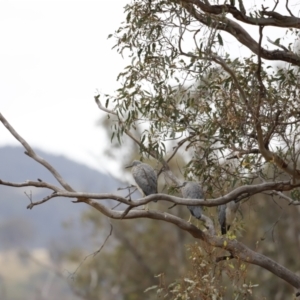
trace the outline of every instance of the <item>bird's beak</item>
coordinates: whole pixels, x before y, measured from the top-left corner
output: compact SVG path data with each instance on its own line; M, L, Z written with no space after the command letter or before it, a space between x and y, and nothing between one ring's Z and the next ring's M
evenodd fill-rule
M131 168L132 166L132 164L125 166L125 168Z

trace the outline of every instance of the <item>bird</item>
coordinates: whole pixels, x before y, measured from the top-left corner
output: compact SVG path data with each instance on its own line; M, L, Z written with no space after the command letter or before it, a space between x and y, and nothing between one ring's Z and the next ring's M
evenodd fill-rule
M204 198L204 194L202 188L198 183L190 181L184 181L182 185L180 186L182 193L183 198L192 199L202 199ZM200 206L194 206L186 205L189 210L192 216L193 216L197 219L201 219L202 211L202 207ZM189 223L191 218L191 217L188 221Z
M154 169L149 165L140 161L136 160L134 160L131 164L126 166L125 168L132 168L131 171L138 188L141 192L143 196L146 196L157 193L157 175Z
M239 202L237 203L234 201L229 202L229 203L218 206L218 220L221 227L221 231L222 235L226 234L233 222L236 214L236 212L239 207Z

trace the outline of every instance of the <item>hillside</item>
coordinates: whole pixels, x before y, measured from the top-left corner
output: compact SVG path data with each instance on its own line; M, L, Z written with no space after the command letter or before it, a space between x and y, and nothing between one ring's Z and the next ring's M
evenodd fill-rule
M20 247L32 249L33 248L47 247L51 244L61 243L70 246L80 243L84 240L85 233L83 228L80 223L80 216L82 212L88 208L83 204L74 205L70 199L55 198L42 205L35 207L31 210L26 209L30 199L24 193L31 194L34 201L40 200L47 195L47 191L30 188L16 188L0 186L0 250L5 249ZM104 174L68 159L62 156L56 156L39 151L37 153L55 167L65 179L74 189L79 191L100 192L109 192L116 191L122 184L109 175ZM49 171L44 168L25 154L23 148L19 147L4 147L0 149L0 179L8 181L21 182L29 179L34 180L38 178L54 184L58 184ZM72 224L68 228L68 230L64 230L63 223Z

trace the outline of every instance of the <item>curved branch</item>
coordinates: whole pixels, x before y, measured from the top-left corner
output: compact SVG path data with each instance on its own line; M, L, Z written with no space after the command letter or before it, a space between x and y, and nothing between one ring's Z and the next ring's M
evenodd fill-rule
M236 38L240 43L244 45L254 53L258 55L261 50L260 57L269 60L279 60L291 63L300 66L300 57L290 51L276 50L271 51L259 46L259 43L254 40L245 29L236 22L225 17L219 17L209 18L206 14L200 13L196 10L191 2L195 2L200 3L200 1L195 1L189 0L181 1L175 0L173 1L185 8L193 17L201 23L211 28L228 32L230 34ZM261 26L266 26L269 24L263 24L262 22Z
M271 191L274 193L280 197L278 198L282 198L288 201L289 205L293 205L297 206L300 205L299 201L293 199L289 197L281 192L277 191Z
M237 20L247 24L259 26L271 26L287 28L300 28L300 19L292 15L286 4L286 6L291 16L285 16L273 11L260 11L261 15L269 16L266 18L260 18L248 17L245 12L245 9L242 4L242 1L240 1L240 11L235 6L226 4L222 5L210 5L206 4L199 0L183 0L183 2L194 4L204 12L214 15L218 15L226 13L231 13L233 17Z
M288 6L288 1L290 0L286 0L286 8L290 15L290 16L295 17L293 14L290 10Z
M288 191L300 186L300 183L296 184L292 184L288 181L283 181L279 182L268 182L255 185L249 185L241 186L232 191L224 196L213 199L202 200L196 199L186 199L173 196L165 194L153 194L137 200L133 201L129 201L123 197L112 194L105 194L83 193L59 192L54 194L58 197L82 198L103 199L113 199L128 205L134 207L145 205L150 202L156 201L160 201L164 200L179 205L184 205L213 207L228 203L233 200L237 202L241 201L241 200L262 192L270 190L279 191Z
M282 181L280 182L265 182L260 184L240 186L226 195L218 198L201 200L197 199L187 199L169 195L167 194L153 194L137 200L129 200L121 196L109 193L95 193L75 192L61 191L55 192L41 200L42 201L49 198L61 197L70 198L76 198L81 199L73 202L85 202L86 198L102 200L111 199L127 205L131 208L125 213L123 212L124 219L134 207L142 206L155 201L167 201L179 205L184 205L213 207L228 203L232 201L238 202L253 195L266 191L288 191L300 186L300 183L296 184L293 184L288 181ZM1 181L0 184L5 185L5 182ZM12 186L18 187L18 184L10 185Z
M23 138L18 135L0 113L0 120L8 129L22 144L28 152L29 155L48 169L63 186L68 191L55 190L59 188L41 181L38 182L30 181L20 184L16 183L6 182L1 180L0 184L17 187L32 186L49 188L56 191L52 194L43 200L61 196L79 199L75 202L82 202L87 204L109 217L115 219L124 219L147 218L159 220L171 223L189 233L195 238L200 239L209 244L215 247L222 248L230 252L236 258L243 261L260 266L281 278L296 288L300 290L300 278L289 270L269 258L250 249L238 241L216 236L211 234L211 230L204 232L193 225L182 219L173 215L163 212L139 210L130 210L125 216L123 211L116 211L106 207L97 201L90 198L101 199L111 198L131 206L138 206L156 200L165 200L180 204L185 205L189 202L190 205L195 205L214 206L226 203L233 199L238 201L247 196L266 190L272 190L283 191L291 189L300 185L294 185L287 181L267 183L251 186L243 186L236 189L225 196L212 200L184 199L172 196L160 194L151 195L136 201L130 201L123 197L109 194L77 193L66 183L51 165L36 155L35 153Z
M0 185L2 185L14 187L24 187L28 186L40 188L47 188L52 190L56 192L62 192L63 190L53 185L46 182L40 181L31 181L29 180L25 182L19 183L4 181L0 179Z
M176 147L173 148L173 152L169 158L167 159L167 163L171 161L171 160L175 155L179 149L184 143L190 139L190 137L186 137L188 138L185 138L178 142Z
M51 173L56 179L66 190L70 191L74 191L72 187L67 183L65 181L59 173L46 161L35 153L33 149L30 146L16 131L9 123L0 112L0 120L3 124L8 130L23 146L26 150L25 154L27 155L42 165L51 172Z
M300 289L300 277L281 265L269 258L252 250L243 244L235 240L232 240L222 237L213 236L206 233L188 222L170 214L153 211L136 211L138 210L131 211L124 217L122 217L122 212L118 211L113 211L96 201L89 199L84 202L109 217L115 219L127 219L146 218L164 221L175 225L181 229L191 234L194 238L202 240L212 246L224 249L228 251L236 258L245 262L257 265L269 271L287 282L297 289Z
M184 143L190 139L190 137L186 137L188 138L185 138L178 142L176 147L173 148L173 151L169 158L167 159L166 163L169 163L171 160L175 155L179 149ZM157 176L159 176L164 170L164 166L158 171Z
M52 193L52 194L46 197L41 200L36 202L32 202L31 198L30 200L30 204L27 206L28 207L26 208L31 210L33 207L44 203L55 197L55 193Z

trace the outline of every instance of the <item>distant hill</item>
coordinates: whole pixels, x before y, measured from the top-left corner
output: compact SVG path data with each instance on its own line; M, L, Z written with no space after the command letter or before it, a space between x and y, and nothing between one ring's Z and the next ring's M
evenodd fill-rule
M72 204L71 199L57 198L53 199L46 203L35 207L31 211L25 208L29 204L29 200L24 192L32 196L33 201L39 200L47 195L47 191L33 188L18 188L0 186L0 250L18 247L28 248L47 247L53 243L64 243L69 246L84 242L85 235L83 226L80 225L80 217L83 211L89 208L84 204ZM50 163L76 191L99 192L116 192L117 188L125 185L116 180L111 176L101 173L86 166L72 161L65 157L52 155L41 151L35 151L42 157ZM22 182L26 180L37 180L38 177L43 180L60 186L48 170L24 154L24 149L20 147L7 147L0 148L0 179L7 181ZM66 231L62 226L63 222L72 223L72 226Z

